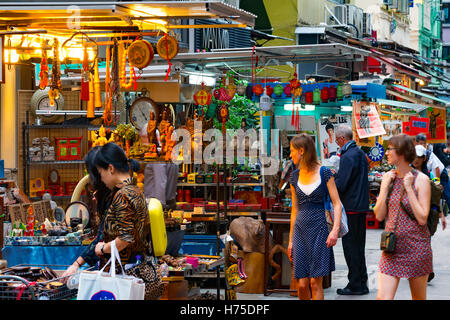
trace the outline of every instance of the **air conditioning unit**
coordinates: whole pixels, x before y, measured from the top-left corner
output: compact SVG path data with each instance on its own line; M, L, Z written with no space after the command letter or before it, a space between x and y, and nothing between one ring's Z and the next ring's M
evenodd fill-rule
M399 6L399 8L398 8L401 13L401 14L406 15L410 14L409 13L409 1L407 0L399 0L397 1L401 2Z
M334 14L337 19L341 24L345 25L348 23L347 16L347 6L345 5L338 5L334 7Z
M383 4L386 5L391 6L393 4L393 0L383 0Z
M442 58L441 57L441 53L440 49L432 49L431 52L431 58L436 59Z
M442 22L446 21L445 20L445 17L446 15L444 10L440 10L438 13L438 20Z
M373 32L371 17L372 19L372 15L368 13L363 13L363 22L362 35L372 37L372 30Z
M357 32L360 37L362 36L363 28L363 10L360 8L356 6L352 5L347 5L347 25L351 25L357 29Z
M392 4L390 5L389 6L390 9L394 9L398 10L399 9L399 5L401 1L402 0L392 0Z
M223 2L234 7L239 8L240 2L240 0L223 0Z

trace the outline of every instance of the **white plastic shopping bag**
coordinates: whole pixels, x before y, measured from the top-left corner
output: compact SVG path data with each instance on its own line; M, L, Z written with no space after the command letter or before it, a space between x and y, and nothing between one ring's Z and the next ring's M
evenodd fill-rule
M85 271L81 272L80 276L77 300L143 300L145 292L145 285L142 279L141 279L125 274L121 263L119 254L114 241L111 244L111 258L103 268L99 271ZM115 264L116 259L119 263L122 271L122 275L116 275ZM108 264L111 264L110 271L109 273L103 271Z

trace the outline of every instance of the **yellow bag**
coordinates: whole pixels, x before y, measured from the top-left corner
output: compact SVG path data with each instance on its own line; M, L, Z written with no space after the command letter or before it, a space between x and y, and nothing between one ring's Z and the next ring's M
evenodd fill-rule
M162 205L158 199L154 198L150 198L148 202L148 208L151 230L153 251L155 256L158 257L164 255L167 247L167 239L166 228L164 220L164 215Z

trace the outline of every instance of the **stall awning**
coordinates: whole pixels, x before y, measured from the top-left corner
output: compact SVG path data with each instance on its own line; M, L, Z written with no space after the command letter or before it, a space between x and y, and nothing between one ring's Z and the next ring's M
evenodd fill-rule
M377 99L377 102L384 105L399 107L409 109L411 109L418 113L420 113L422 111L427 109L429 107L426 105L416 104L404 102L397 101L393 100L381 99Z
M394 83L393 87L410 92L423 97L439 102L445 105L446 106L450 106L450 102L437 98L437 97L426 94L419 91L414 90L400 85L395 85Z
M56 29L69 29L68 22L73 23L77 17L83 30L93 29L129 27L131 26L142 27L147 30L159 20L163 20L166 24L169 19L180 19L184 18L199 19L217 19L222 18L231 20L235 23L253 27L257 16L248 12L221 2L222 1L134 1L120 2L116 1L104 2L60 2L56 1L38 2L0 2L0 28L6 29L7 26L21 27L31 29L35 28L51 30Z

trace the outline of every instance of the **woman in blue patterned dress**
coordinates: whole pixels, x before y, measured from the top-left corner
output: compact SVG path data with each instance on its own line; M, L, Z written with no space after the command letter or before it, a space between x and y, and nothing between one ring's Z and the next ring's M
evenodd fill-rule
M317 155L314 141L308 134L301 134L292 138L290 144L291 152L290 156L298 169L293 172L290 179L292 198L292 207L289 242L289 257L294 267L294 274L299 300L323 300L324 296L322 283L323 277L328 275L335 270L334 254L332 248L337 242L341 216L341 203L331 170L320 165ZM324 203L324 197L327 189L333 204L335 215L334 224L330 233L328 230L325 216Z

